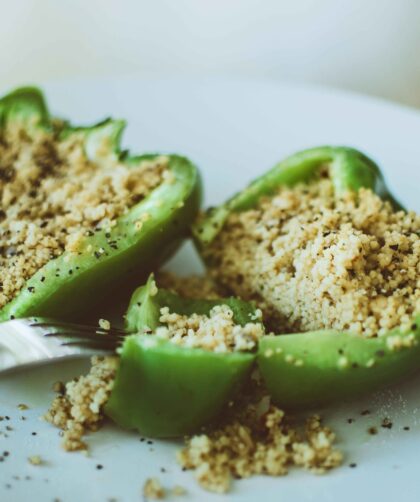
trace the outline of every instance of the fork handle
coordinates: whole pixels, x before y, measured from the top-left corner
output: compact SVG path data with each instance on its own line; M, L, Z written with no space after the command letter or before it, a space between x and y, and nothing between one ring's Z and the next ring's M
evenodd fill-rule
M4 372L44 364L48 362L56 362L65 359L86 357L109 354L109 352L90 347L83 347L72 345L63 345L61 340L56 337L45 336L46 330L42 328L34 328L30 325L33 320L23 319L18 319L5 322L0 324L0 374Z

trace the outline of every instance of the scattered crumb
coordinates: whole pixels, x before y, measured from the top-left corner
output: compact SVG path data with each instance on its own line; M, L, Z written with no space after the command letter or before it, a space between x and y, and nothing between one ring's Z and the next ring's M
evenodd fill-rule
M26 404L20 403L22 404L18 404L18 406L17 406L20 411L24 411L29 409L29 408Z
M173 495L178 496L183 496L187 494L187 490L183 487L178 485L176 485L172 488L171 492Z
M99 319L98 324L101 329L108 331L111 329L111 324L109 320L103 319Z
M42 458L38 455L35 455L28 457L28 461L31 465L35 466L39 466L43 464L43 462Z
M94 431L98 429L103 419L102 409L111 392L118 363L118 357L93 357L92 366L88 375L80 377L66 384L64 393L56 397L44 418L49 422L63 430L63 446L66 451L87 450L87 445L82 438L87 431Z
M385 417L382 421L381 423L381 427L383 428L390 429L393 427L393 423L392 422L389 418Z
M164 499L166 495L166 492L157 478L148 478L145 482L143 488L143 494L146 499L153 500Z
M369 427L368 430L367 430L370 435L376 435L378 432L377 428L373 426L371 427Z
M65 385L63 382L59 381L58 381L53 384L52 389L55 392L59 394L64 394L65 390Z
M275 476L286 475L290 466L299 466L319 474L340 465L342 461L342 454L333 447L335 436L330 429L322 425L320 417L316 416L310 417L306 423L304 435L287 424L284 412L271 404L263 404L269 402L269 398L265 397L258 402L249 404L242 410L236 412L233 417L225 426L211 432L194 436L188 439L185 448L178 453L177 458L183 469L192 469L196 478L202 487L213 492L224 493L229 490L232 478L245 478L257 474L263 474Z

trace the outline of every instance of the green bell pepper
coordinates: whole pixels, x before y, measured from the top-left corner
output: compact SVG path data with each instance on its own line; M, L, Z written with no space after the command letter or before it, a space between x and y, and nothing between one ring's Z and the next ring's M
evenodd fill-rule
M259 368L268 389L275 402L282 407L297 408L317 405L353 397L391 384L420 368L420 319L417 315L408 331L396 330L384 336L368 339L349 333L341 333L329 330L286 335L266 336L260 341L257 359ZM312 182L324 165L329 165L331 178L337 195L347 190L356 191L363 187L371 189L383 199L391 202L396 209L402 208L388 191L379 169L373 161L358 151L350 148L328 146L303 151L287 158L218 208L211 209L196 222L193 230L196 246L206 261L206 248L217 236L231 212L239 212L255 207L261 197L274 194L281 185L291 186L303 182ZM395 339L399 342L395 348L392 343Z
M33 275L14 299L0 310L0 321L32 315L75 319L81 317L89 311L93 305L113 296L113 301L125 292L129 292L155 268L174 252L188 232L189 227L199 208L201 196L201 186L197 168L187 159L177 155L169 155L168 169L172 174L172 179L166 179L145 198L135 205L125 214L118 218L117 223L110 231L102 230L84 238L78 253L65 252L57 258L50 261ZM59 132L58 140L66 138L73 134L83 135L86 154L92 162L102 163L104 157L117 159L129 166L135 166L144 160L154 159L158 154L131 156L120 148L120 141L125 121L108 119L89 127L75 127L64 123ZM8 124L18 121L28 129L41 128L47 131L53 130L53 123L41 92L35 88L21 88L0 99L0 130ZM144 221L141 229L134 223ZM104 138L108 148L104 154Z
M252 320L255 313L255 306L234 298L215 300L191 300L180 297L169 291L157 288L152 275L145 286L138 288L133 295L126 316L126 329L137 334L128 336L119 352L120 356L120 363L113 389L104 411L121 427L138 430L141 434L154 437L174 437L196 432L216 418L246 380L249 374L255 359L255 354L242 352L218 353L196 348L181 347L151 334L159 326L160 308L169 307L170 311L183 315L206 314L216 305L226 304L233 310L235 323L243 325Z
M400 204L396 201L387 189L382 175L377 165L371 159L353 148L325 146L302 151L283 160L262 176L253 181L249 186L218 207L210 209L197 220L193 228L196 246L200 249L211 243L223 227L224 224L230 213L244 211L255 206L261 197L274 194L279 186L292 186L298 183L309 182L316 178L321 168L328 163L336 193L341 193L349 190L356 191L361 188L369 188L385 200L389 200L396 208L401 208Z

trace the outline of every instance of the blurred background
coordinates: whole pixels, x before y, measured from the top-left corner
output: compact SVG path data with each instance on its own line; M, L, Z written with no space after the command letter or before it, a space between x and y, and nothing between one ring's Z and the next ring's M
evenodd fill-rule
M0 39L0 79L3 89L17 85L72 77L120 75L176 75L207 76L222 75L316 83L357 91L420 107L420 0L148 0L13 0L2 4Z

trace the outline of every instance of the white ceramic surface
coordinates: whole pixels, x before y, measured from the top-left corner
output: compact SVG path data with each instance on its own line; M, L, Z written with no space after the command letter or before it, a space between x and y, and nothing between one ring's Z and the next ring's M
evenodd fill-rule
M176 151L190 156L202 169L208 203L218 203L287 154L298 149L326 143L351 145L363 150L379 162L394 192L408 207L419 210L420 114L388 103L320 88L295 87L231 80L186 81L177 79L163 81L122 79L78 81L45 85L52 110L77 122L90 122L110 115L127 118L128 126L125 142L134 151ZM62 365L0 378L0 417L10 416L0 421L0 501L5 502L52 501L56 498L63 502L130 501L142 500L141 489L146 477L157 476L167 488L179 483L188 489L186 500L223 500L218 496L205 493L194 483L191 473L183 473L174 461L174 454L180 443L165 441L141 442L136 434L119 430L110 424L88 438L92 453L87 457L79 453L67 454L60 450L58 431L40 420L52 396L51 385L53 381L78 375L86 363L68 363ZM324 476L315 476L296 469L284 478L257 477L234 483L229 500L249 502L259 499L278 502L313 501L339 501L348 502L370 500L415 502L419 500L420 391L418 378L408 383L353 403L343 403L323 411L326 420L338 432L339 444L346 456L344 466ZM187 272L199 270L199 262L193 256L191 247L187 245L169 266ZM39 454L46 462L41 466L31 466L26 458ZM386 417L394 423L391 429L381 428L381 420ZM378 426L378 435L372 436L366 432L370 426ZM29 410L21 411L16 407L20 402L29 405ZM371 410L369 415L360 414L365 409Z

